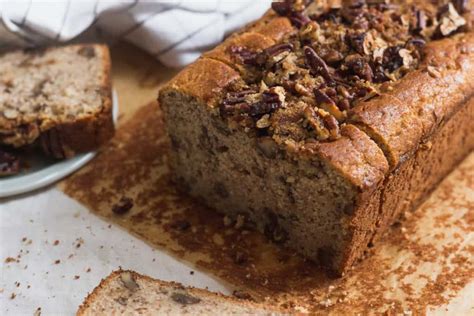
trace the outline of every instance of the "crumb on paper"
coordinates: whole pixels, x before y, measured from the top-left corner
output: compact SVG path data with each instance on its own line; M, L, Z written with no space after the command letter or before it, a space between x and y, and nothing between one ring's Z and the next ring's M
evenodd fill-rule
M80 248L82 245L83 243L84 245L84 240L81 238L77 238L75 242L75 246L76 248Z
M112 212L118 215L122 215L126 213L132 209L134 205L134 203L133 199L130 198L125 196L122 196L118 202L112 206Z
M7 263L15 262L19 262L19 260L15 258L11 257L7 257L4 262Z

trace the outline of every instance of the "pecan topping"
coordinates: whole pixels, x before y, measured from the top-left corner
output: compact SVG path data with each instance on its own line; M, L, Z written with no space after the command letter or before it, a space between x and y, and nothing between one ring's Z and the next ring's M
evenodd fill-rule
M281 87L273 87L259 94L252 90L246 90L238 92L229 92L220 106L220 112L223 116L235 114L247 114L253 117L260 117L265 114L270 113L283 106L285 98L285 90Z
M462 14L468 10L466 0L452 1L438 0L426 1L378 0L349 0L331 1L329 7L327 1L285 0L272 3L272 8L277 14L287 17L295 27L295 31L280 42L261 51L252 51L245 47L231 47L230 52L249 74L244 76L244 83L229 90L220 104L220 115L236 127L240 127L262 141L256 141L260 150L267 157L275 157L280 145L294 144L298 146L307 142L336 140L340 135L340 125L345 122L348 110L375 97L391 88L392 84L420 65L423 57L423 48L427 42L463 31L467 23ZM428 67L427 72L434 77L442 74Z
M304 116L307 121L310 128L316 132L315 138L319 140L334 140L339 138L339 125L336 119L326 111L320 109L316 110L311 107L312 106L307 106L304 110Z

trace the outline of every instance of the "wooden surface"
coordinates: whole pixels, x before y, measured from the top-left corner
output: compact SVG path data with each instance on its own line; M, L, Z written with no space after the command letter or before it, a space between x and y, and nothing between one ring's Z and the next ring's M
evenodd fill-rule
M271 244L255 232L226 226L221 216L185 196L180 195L169 181L167 162L168 147L159 107L155 101L159 86L171 77L176 71L163 68L148 55L122 44L112 49L114 85L118 93L120 106L119 127L116 136L86 168L59 184L63 191L83 204L100 217L120 225L157 248L207 271L239 291L239 295L247 294L256 300L269 300L296 310L322 314L364 314L382 312L397 314L423 314L428 311L432 313L460 315L474 314L474 154L470 155L440 186L425 204L412 214L405 214L406 219L393 227L385 239L376 245L368 258L358 265L343 278L333 279L319 268L296 255ZM114 204L123 196L133 198L134 206L127 214L119 216L110 211Z

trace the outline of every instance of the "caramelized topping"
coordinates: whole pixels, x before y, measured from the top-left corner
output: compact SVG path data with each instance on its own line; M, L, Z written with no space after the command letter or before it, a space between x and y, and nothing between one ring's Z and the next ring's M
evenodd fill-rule
M333 1L333 6L323 5L324 1L288 0L272 3L272 8L280 15L288 17L298 30L282 42L260 51L253 51L241 46L230 46L230 52L237 62L243 64L251 75L244 86L236 88L227 94L220 106L221 115L259 136L270 136L278 142L292 141L299 143L314 141L331 141L340 137L339 129L346 119L347 110L378 95L410 71L417 68L423 56L421 50L426 42L461 31L466 22L461 14L466 11L466 1L439 1L435 4L417 5L419 1L359 0Z

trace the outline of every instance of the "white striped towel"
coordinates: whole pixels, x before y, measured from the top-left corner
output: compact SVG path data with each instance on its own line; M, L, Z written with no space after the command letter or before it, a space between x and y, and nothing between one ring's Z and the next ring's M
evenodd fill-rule
M197 59L201 53L221 42L225 36L245 24L258 18L269 8L271 0L123 0L119 1L107 0L0 0L0 49L16 46L24 47L28 46L56 44L69 41L82 41L94 39L103 39L125 40L145 50L169 67L181 67Z

